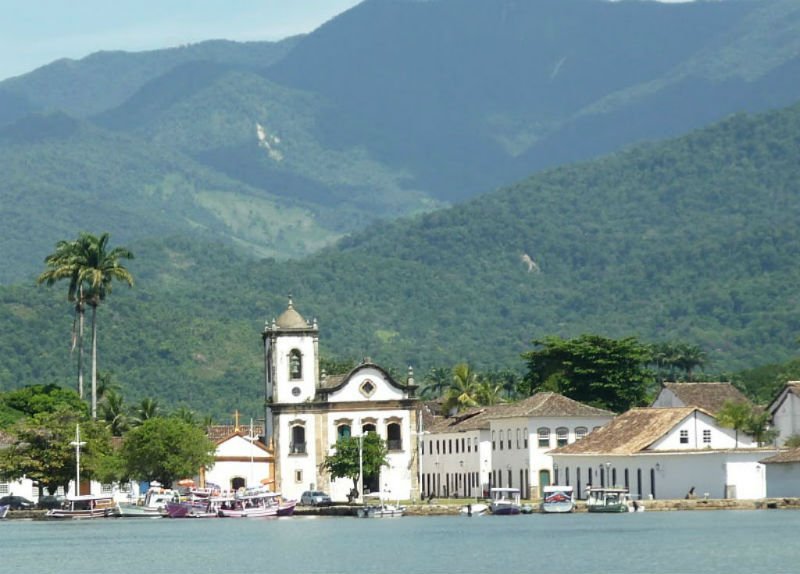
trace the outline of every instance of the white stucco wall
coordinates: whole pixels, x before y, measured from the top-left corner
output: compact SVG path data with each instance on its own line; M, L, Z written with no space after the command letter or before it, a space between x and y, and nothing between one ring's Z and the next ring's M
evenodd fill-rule
M735 498L761 498L766 495L765 468L757 462L775 451L736 449L722 451L707 450L661 453L650 453L625 456L601 455L553 455L565 480L569 475L569 484L577 488L577 469L580 468L580 497L584 499L588 473L592 472L592 484L599 486L601 482L601 472L607 476L605 485L627 486L633 495L641 494L643 500L647 500L654 491L657 499L680 499L685 497L690 488L694 487L696 496L702 497L707 493L710 498L724 498L733 491L725 487L735 486ZM626 485L625 474L628 470L628 480ZM638 479L641 470L641 483Z
M654 407L681 407L685 406L683 402L679 400L675 394L670 390L666 388L662 388L651 406Z
M275 373L274 386L274 395L273 400L277 403L300 403L313 398L316 391L316 371L315 338L307 334L295 335L283 334L276 339L273 357ZM289 360L290 354L293 349L299 350L301 354L301 379L289 379ZM299 394L295 394L291 391L296 388L300 390Z
M791 393L786 393L778 408L774 411L773 418L773 425L775 429L779 431L778 444L783 445L789 437L795 434L800 434L800 398Z
M310 414L283 413L275 423L278 429L278 448L281 458L278 470L280 475L279 487L285 497L299 499L302 492L316 486L316 441L312 438L316 436L316 428L314 416ZM292 441L292 426L293 421L303 421L305 430L306 452L299 454L291 454L290 445ZM301 471L302 475L298 481L296 475L297 471Z
M691 450L701 448L717 449L748 448L757 446L750 436L740 431L738 435L738 444L735 430L719 427L714 418L696 410L694 413L675 426L668 434L654 443L649 449L658 451L675 450ZM704 434L705 430L710 431L711 443L704 442ZM681 443L681 431L686 431L689 442Z
M771 498L792 497L800 497L800 462L793 463L772 463L764 465L766 469L765 473L767 482L767 497Z

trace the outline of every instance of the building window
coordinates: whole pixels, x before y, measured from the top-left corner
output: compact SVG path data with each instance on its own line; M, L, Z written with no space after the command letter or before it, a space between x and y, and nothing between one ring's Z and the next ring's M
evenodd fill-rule
M104 483L102 484L101 485L101 494L112 494L113 492L113 485L109 483Z
M452 454L453 450L452 439L448 439L448 454Z
M501 429L501 431L499 431L499 440L500 450L503 450L504 446L504 433Z
M466 442L464 438L462 438L461 441L461 451L462 453L465 452L465 444Z
M302 359L301 352L297 349L293 349L289 354L289 378L293 380L302 379Z
M542 427L538 429L538 448L550 448L550 429Z
M681 430L680 433L680 444L688 444L689 442L689 431L687 430Z
M376 424L372 422L362 423L362 434L366 434L371 432L375 433L377 429Z
M576 427L575 430L575 440L578 441L584 438L588 432L588 429L585 427Z
M560 427L556 429L556 433L557 447L567 446L568 442L568 429L565 427Z
M704 429L703 432L703 443L706 444L711 444L711 430L709 429Z
M510 451L512 447L512 437L511 428L507 429L507 447Z
M495 450L496 450L495 433L494 429L492 432L492 449Z
M340 424L337 428L337 439L347 438L351 437L351 426L348 424Z
M401 427L399 423L394 422L387 425L387 446L389 451L398 451L402 450L402 444Z
M299 483L298 484L303 482L303 471L301 470L295 470L294 475L294 476L295 483Z
M359 388L360 392L367 398L371 397L375 392L377 388L375 384L371 381L367 379L363 382L361 384Z
M440 442L438 439L436 442L436 453L439 454L440 454Z
M526 428L524 431L523 438L524 449L528 449L528 432Z
M6 482L0 482L0 494L8 494L9 492L9 484Z
M478 438L476 437L474 437L474 441L473 443L474 447L474 451L477 452L478 452Z
M299 424L296 424L291 427L291 433L290 454L306 454L306 450L305 427Z
M516 448L519 449L521 448L521 431L518 427L516 430Z

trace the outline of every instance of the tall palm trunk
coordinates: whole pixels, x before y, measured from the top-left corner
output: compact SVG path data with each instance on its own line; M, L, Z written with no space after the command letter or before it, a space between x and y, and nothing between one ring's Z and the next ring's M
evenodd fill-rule
M96 317L97 305L92 305L92 363L91 386L92 397L91 400L91 410L93 419L97 419L97 332Z
M85 315L83 303L79 302L76 307L78 315L78 339L77 343L78 347L78 390L80 398L84 399L84 331Z

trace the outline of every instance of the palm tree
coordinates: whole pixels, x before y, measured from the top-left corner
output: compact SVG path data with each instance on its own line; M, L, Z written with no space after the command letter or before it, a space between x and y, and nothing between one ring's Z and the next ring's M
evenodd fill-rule
M144 423L145 421L158 416L159 406L157 400L152 398L144 398L139 404L135 411L135 415L133 419L134 424L138 426Z
M429 399L441 397L444 391L448 388L452 374L448 369L440 367L432 367L424 377L421 393L422 398Z
M62 241L57 242L55 251L45 258L46 270L40 274L37 280L37 284L43 283L50 286L63 279L69 279L67 300L75 304L75 318L72 329L72 351L78 346L78 392L81 399L83 398L83 365L84 349L83 340L85 309L85 301L82 282L80 280L80 272L76 257L78 249L78 241Z
M125 281L129 286L133 286L134 280L130 272L120 263L120 259L133 259L133 254L126 248L118 247L108 251L109 233L104 233L99 237L86 233L81 233L76 243L76 247L73 256L73 264L78 267L78 285L85 285L84 291L86 302L92 309L92 417L97 418L97 308L112 290L112 284L114 280Z
M444 406L447 412L454 410L458 411L479 405L478 396L480 388L477 373L466 363L462 363L454 366L450 385L446 392Z
M121 436L130 426L130 420L126 412L123 396L114 390L107 390L100 405L101 418L106 422L107 427L113 436Z

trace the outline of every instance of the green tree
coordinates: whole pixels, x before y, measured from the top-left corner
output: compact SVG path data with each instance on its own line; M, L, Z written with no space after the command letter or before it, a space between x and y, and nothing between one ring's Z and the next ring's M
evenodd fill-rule
M11 444L0 451L0 474L10 479L17 479L24 476L38 482L40 486L40 492L45 489L52 495L60 485L66 490L70 481L76 477L76 446L69 444L76 439L76 425L80 424L81 441L86 443L81 449L81 463L80 472L81 480L99 478L99 471L103 466L105 457L113 456L110 436L102 424L85 419L84 411L63 406L52 412L42 412L21 421L10 429Z
M6 392L2 397L2 401L9 407L29 417L42 413L51 413L63 408L80 412L86 412L86 407L75 390L66 389L54 384L45 385L31 385L15 390Z
M110 390L105 392L104 396L99 405L100 416L113 436L120 437L130 428L130 418L128 415L123 396L115 390Z
M738 449L738 436L740 431L746 431L752 419L752 407L747 403L740 401L733 401L727 400L717 413L717 421L722 427L734 429L735 433L735 444Z
M85 294L86 302L92 309L92 417L96 419L97 411L97 310L99 306L111 292L114 280L123 281L132 287L134 282L132 274L121 264L120 259L133 259L134 254L124 247L118 247L108 250L109 233L104 233L98 237L82 232L77 242L77 252L74 256L74 260L79 269L79 281L86 284Z
M744 430L754 438L759 446L771 443L776 439L779 433L776 429L770 428L770 412L761 409L753 408Z
M329 473L332 479L341 478L349 478L353 480L355 495L358 497L360 477L360 465L365 476L375 475L379 473L381 467L387 464L388 449L385 442L377 433L369 432L362 437L353 436L340 438L337 442L334 453L326 456L322 465L323 469ZM363 440L363 447L360 445Z
M651 352L648 346L641 344L633 337L617 340L589 334L584 334L577 338L565 340L559 337L550 337L532 342L539 348L522 355L528 361L524 387L530 394L543 390L554 391L578 401L619 412L644 403L648 389L653 381L653 373L646 368L651 359Z
M135 426L141 425L148 420L159 416L159 404L157 399L147 397L142 399L136 409L132 421Z
M444 407L446 412L450 412L454 410L459 411L476 406L480 404L479 396L481 388L479 381L478 374L466 363L460 363L453 368L450 384L445 393Z
M429 399L437 398L443 395L450 383L452 373L450 369L439 367L432 367L424 377L420 394L422 398Z
M57 282L65 279L69 280L67 300L75 305L75 317L72 328L72 349L78 348L77 391L82 400L84 396L84 374L83 370L84 360L84 346L83 341L84 333L85 301L78 260L79 242L62 240L57 243L55 251L45 258L46 270L39 275L36 283L51 286Z
M793 434L788 437L784 444L785 447L790 448L800 448L800 434Z
M198 427L173 417L164 418L156 417L147 420L127 433L121 452L125 475L136 480L159 481L166 486L170 486L176 480L183 477L196 475L202 467L209 468L214 464L215 445Z

